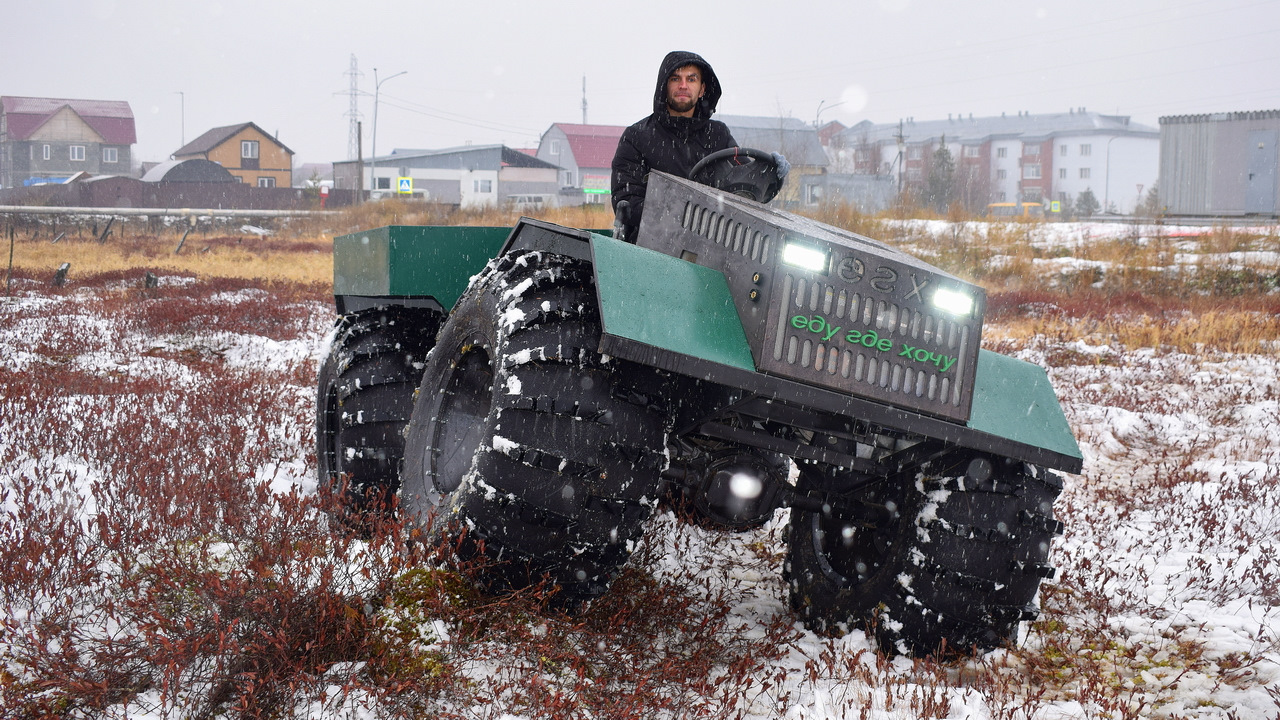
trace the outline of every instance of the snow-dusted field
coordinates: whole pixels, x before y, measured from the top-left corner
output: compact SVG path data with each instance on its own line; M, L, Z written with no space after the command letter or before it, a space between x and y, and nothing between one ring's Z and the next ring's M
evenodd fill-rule
M789 618L781 572L786 511L760 531L728 536L683 525L667 514L655 518L637 557L653 580L688 585L696 603L728 609L723 622L744 643L783 637L765 669L709 668L710 683L660 715L806 719L931 717L980 720L1139 717L1268 719L1280 717L1280 337L1267 352L1248 354L1124 346L1093 339L1035 337L1014 340L999 323L986 327L985 342L1047 367L1086 457L1082 475L1070 476L1055 511L1067 527L1052 556L1060 574L1042 589L1042 620L1026 628L1020 647L949 665L880 658L860 630L838 639L819 638ZM49 557L72 536L42 536L52 515L67 513L86 537L102 531L104 501L127 503L108 489L131 463L157 475L212 472L224 465L242 482L262 484L277 493L315 494L311 383L332 310L318 299L283 299L258 288L195 291L199 281L165 276L154 298L130 278L56 290L25 280L0 302L0 533L4 623L0 644L0 715L21 716L33 697L53 697L73 679L29 660L33 641L84 644L44 648L50 656L84 653L128 631L111 612L87 609L123 587L106 571L72 591L50 579L63 576L15 547L44 547ZM450 717L531 718L547 716L499 681L544 685L572 700L583 680L498 649L460 649L445 642L457 627L409 612L466 678L471 690L429 707ZM283 716L380 717L408 711L365 689L341 693L342 676L361 672L358 659L330 666L313 693L291 697ZM69 706L68 714L89 717L187 717L200 707L200 688L140 686L97 708ZM1060 265L1098 238L1136 232L1124 226L1066 224L1043 229L1033 241L1061 250ZM1273 269L1279 264L1274 245L1225 259ZM557 717L646 717L644 710L574 711L571 702ZM561 622L532 617L523 620L525 638L560 632ZM147 446L173 428L183 428L191 447ZM913 241L954 232L948 224L911 225ZM62 637L40 624L76 621L81 632ZM1204 261L1189 242L1173 261L1184 264ZM61 505L34 514L29 499ZM582 652L610 654L607 640ZM221 407L219 396L231 396L239 406ZM217 538L220 548L234 547L234 538ZM222 458L236 437L237 456ZM507 688L484 700L484 688ZM240 556L225 549L224 566Z

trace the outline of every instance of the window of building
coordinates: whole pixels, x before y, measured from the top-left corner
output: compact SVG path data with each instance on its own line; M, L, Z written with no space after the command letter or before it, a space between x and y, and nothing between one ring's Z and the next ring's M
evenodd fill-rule
M103 151L102 161L105 163L116 163L119 161L118 152L118 148L112 147L105 147L101 150Z
M563 179L562 184L566 187L575 187L575 182L574 172L569 170L563 171Z
M1007 170L1003 169L998 169L996 172L996 178L999 180L1003 180L1007 179Z
M996 153L997 158L1007 158L1007 153L1008 147L998 147Z
M1007 192L999 192L997 195L997 202L1007 202Z
M49 160L51 157L51 146L45 143L42 148L42 160Z
M1080 179L1087 179L1091 178L1091 168L1080 168L1079 175Z
M255 159L259 158L259 141L254 141L246 140L241 142L241 157L244 159Z
M976 145L965 145L962 150L963 156L973 158L979 157L980 147Z
M1091 156L1091 144L1080 144L1080 156Z
M1068 172L1066 168L1060 168L1059 173L1059 179L1067 179L1068 175Z
M811 205L817 205L822 201L823 190L822 186L813 184L805 186L806 194L806 204Z
M274 177L257 177L257 187L267 188L276 187L276 182Z
M1024 202L1040 202L1043 200L1040 188L1028 188L1024 190Z
M559 140L554 139L549 142L549 154L554 155L560 155L560 144Z
M389 190L391 187L391 178L387 177L379 177L375 179L375 190Z
M1041 172L1041 166L1038 164L1026 164L1023 168L1023 179L1039 179L1042 177Z
M1024 143L1023 146L1023 156L1038 156L1040 153L1040 144Z
M916 167L907 168L906 176L909 181L919 181L922 179L923 175L921 168Z
M71 145L69 149L70 157L70 161L84 161L86 158L86 148L82 145Z
M485 180L473 180L473 186L474 192L481 193L492 193L492 181L487 179Z
M1060 155L1064 157L1068 155L1068 146L1064 144L1060 146Z
M909 160L920 160L923 156L923 148L919 146L913 146L908 148L907 156Z

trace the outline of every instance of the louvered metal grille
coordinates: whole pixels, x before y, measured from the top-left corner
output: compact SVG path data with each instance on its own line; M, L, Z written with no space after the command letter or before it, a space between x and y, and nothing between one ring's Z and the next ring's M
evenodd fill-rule
M783 273L774 289L782 295L775 302L777 313L767 348L775 373L781 365L790 366L791 374L826 385L834 385L861 395L871 395L898 404L905 404L949 416L963 408L962 384L955 379L964 377L973 352L974 326L939 312L924 312L919 308L807 278L797 273ZM797 329L791 320L799 316L824 318L823 332L814 333L807 327ZM876 344L887 339L892 349L878 352ZM863 339L875 341L868 348Z
M694 201L687 201L681 214L681 227L688 231L705 238L727 250L759 263L769 256L771 241L770 235L752 227L740 219L733 219L712 208Z

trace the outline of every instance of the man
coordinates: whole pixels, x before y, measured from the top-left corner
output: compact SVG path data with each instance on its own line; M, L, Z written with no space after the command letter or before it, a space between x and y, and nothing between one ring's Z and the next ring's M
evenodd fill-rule
M697 162L714 152L737 145L726 125L711 119L721 95L721 86L711 66L700 56L692 52L676 51L664 57L658 76L651 115L627 128L622 135L612 163L612 203L625 240L635 243L635 233L640 224L649 172L655 170L686 178Z

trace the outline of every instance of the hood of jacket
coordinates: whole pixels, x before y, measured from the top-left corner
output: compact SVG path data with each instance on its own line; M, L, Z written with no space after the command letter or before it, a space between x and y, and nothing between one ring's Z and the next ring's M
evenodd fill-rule
M674 51L667 54L662 63L658 75L653 106L654 113L660 116L667 116L666 91L667 80L676 69L688 65L694 65L701 68L705 92L702 98L697 101L693 118L700 120L707 120L713 115L722 93L718 78L709 63L698 54L686 51Z

